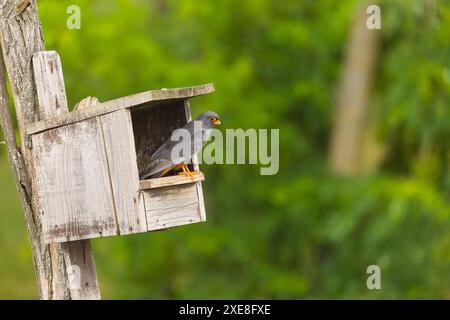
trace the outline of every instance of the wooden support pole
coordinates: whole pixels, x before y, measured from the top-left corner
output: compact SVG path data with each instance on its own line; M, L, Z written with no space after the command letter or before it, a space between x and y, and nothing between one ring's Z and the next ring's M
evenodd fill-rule
M33 185L34 170L30 144L25 131L26 126L47 115L44 108L48 108L48 104L39 104L33 78L32 58L35 53L44 50L44 45L41 27L38 16L36 0L25 1L21 0L0 0L0 46L2 50L0 69L0 91L1 95L0 110L2 128L5 134L5 140L8 146L8 156L24 211L25 217L40 294L42 299L94 299L100 297L89 243L82 241L64 245L58 244L52 244L48 245L44 243L41 223ZM6 78L4 70L6 70L16 111L21 142L20 149L16 144L12 119L9 109L8 95L6 91ZM65 91L64 98L57 92L54 107L61 111L65 100ZM80 288L72 286L78 281L70 281L80 277L82 281ZM54 78L55 82L51 82L45 85L52 86L63 78ZM44 101L46 96L40 95L40 100ZM74 264L78 265L79 269L73 268ZM84 273L87 267L88 273ZM81 272L78 277L77 272Z
M39 120L43 120L58 115L69 112L65 88L61 61L59 55L53 51L43 51L33 54L33 67L39 108L38 109ZM65 265L71 299L81 300L94 299L100 299L100 292L97 279L95 266L91 248L90 240L80 240L61 244ZM92 99L82 105L86 107L92 106L98 103L98 99Z

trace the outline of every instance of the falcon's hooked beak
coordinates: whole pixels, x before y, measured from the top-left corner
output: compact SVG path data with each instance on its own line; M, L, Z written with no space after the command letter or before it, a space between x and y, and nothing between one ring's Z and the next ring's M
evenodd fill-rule
M214 125L220 125L221 123L220 119L219 118L215 118L215 117L211 119L211 121L213 124Z

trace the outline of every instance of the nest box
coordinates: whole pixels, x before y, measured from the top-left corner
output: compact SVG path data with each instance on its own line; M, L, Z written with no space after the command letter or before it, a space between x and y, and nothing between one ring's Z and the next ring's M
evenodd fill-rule
M204 178L200 172L192 178L178 175L140 181L139 172L149 163L151 154L169 138L174 130L185 125L190 119L189 98L209 93L214 91L213 84L208 85L174 89L154 90L101 103L91 107L51 117L34 123L28 127L27 132L31 139L36 178L35 187L43 227L45 243L62 242L99 237L137 233L174 227L206 220L203 199L201 182ZM195 157L191 169L198 170Z

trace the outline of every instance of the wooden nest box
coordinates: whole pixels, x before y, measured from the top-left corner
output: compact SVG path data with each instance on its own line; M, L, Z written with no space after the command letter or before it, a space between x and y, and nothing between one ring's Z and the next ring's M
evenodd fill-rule
M184 126L191 119L188 99L214 91L213 84L184 88L155 90L121 98L45 119L29 125L27 132L31 139L35 167L36 181L35 187L43 227L45 242L62 242L117 235L122 235L164 229L198 222L206 221L201 182L204 178L200 172L194 178L177 175L147 180L140 180L139 173L148 163L153 152L169 139L174 129ZM191 169L199 170L195 159Z

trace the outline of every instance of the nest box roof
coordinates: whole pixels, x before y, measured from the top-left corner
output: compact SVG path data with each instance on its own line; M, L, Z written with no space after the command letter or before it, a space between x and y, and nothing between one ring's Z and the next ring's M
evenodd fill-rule
M165 89L148 91L108 101L99 104L89 108L81 109L44 120L33 123L27 127L27 134L31 135L34 134L58 127L81 121L101 115L128 108L139 106L150 106L158 103L162 101L173 100L179 100L206 94L214 91L214 84L207 84L205 85L181 88Z

